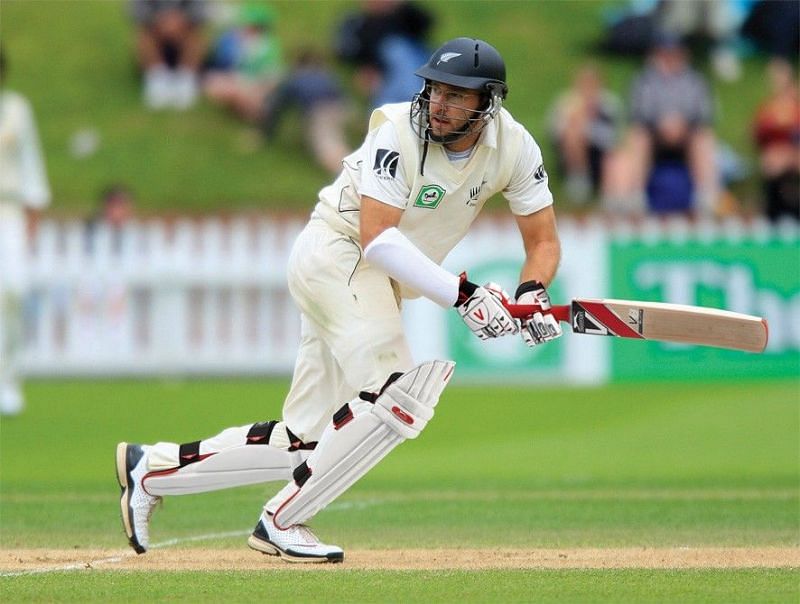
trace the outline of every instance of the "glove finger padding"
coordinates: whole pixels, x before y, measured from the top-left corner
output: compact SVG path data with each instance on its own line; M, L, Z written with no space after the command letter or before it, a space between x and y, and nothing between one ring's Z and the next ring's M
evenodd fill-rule
M525 324L522 331L523 339L528 346L534 346L560 337L563 333L558 322L552 314L546 313L535 313Z
M552 307L549 295L543 285L538 282L532 281L521 284L517 291L517 304L538 305L544 312L536 312L529 318L523 321L521 330L522 338L529 347L535 346L555 339L561 336L563 332L557 319L550 313L546 311Z

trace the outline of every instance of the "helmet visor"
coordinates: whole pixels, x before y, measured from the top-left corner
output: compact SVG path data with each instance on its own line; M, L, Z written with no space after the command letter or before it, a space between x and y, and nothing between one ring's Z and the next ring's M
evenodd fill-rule
M428 81L422 91L413 98L411 108L411 121L412 127L419 138L439 143L451 143L480 132L500 108L500 100L493 95L488 97L473 89L441 85L439 81L432 82ZM477 104L475 97L482 99Z

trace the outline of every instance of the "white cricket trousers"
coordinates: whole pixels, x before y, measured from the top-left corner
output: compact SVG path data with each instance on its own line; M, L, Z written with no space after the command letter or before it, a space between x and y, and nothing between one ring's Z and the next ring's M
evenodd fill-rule
M283 418L292 431L305 441L317 440L335 411L363 390L377 391L394 371L404 372L413 368L413 361L403 330L398 297L387 274L366 264L360 245L348 236L335 232L321 219L312 219L296 241L289 260L288 273L288 287L302 314L301 341L291 388L284 404Z
M23 343L22 325L23 321L22 310L24 294L28 285L28 269L26 222L24 211L18 204L0 201L0 397L4 396L9 390L18 388L18 363Z
M284 438L284 427L305 443L317 441L337 410L361 391L378 391L393 372L404 372L413 368L414 364L403 329L399 306L399 298L386 274L365 262L360 245L351 238L333 230L321 219L313 217L294 243L288 266L288 284L290 293L301 311L301 339L290 390L284 402L282 423L273 432L269 443L280 447L287 446L292 437ZM199 442L198 455L204 456L247 444L247 437L254 424L229 429ZM148 470L162 470L180 465L179 444L162 442L153 446L148 456Z

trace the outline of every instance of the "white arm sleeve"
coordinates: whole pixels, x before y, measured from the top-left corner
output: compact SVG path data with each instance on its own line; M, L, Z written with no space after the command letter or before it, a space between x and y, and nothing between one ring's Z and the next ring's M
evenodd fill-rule
M364 250L365 259L371 264L381 269L398 282L418 292L443 307L452 307L457 300L459 287L459 277L445 270L426 256L404 235L395 226L383 231L369 243Z

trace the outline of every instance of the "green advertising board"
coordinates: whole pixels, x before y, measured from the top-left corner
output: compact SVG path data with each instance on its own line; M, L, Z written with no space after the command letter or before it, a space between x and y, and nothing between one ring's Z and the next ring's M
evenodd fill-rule
M797 239L772 238L763 241L749 240L732 241L724 240L706 241L610 242L611 297L615 298L692 304L726 309L765 317L769 323L770 341L763 354L651 342L633 342L614 338L611 347L611 380L626 380L800 376L800 246Z

